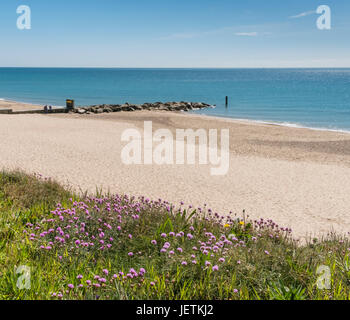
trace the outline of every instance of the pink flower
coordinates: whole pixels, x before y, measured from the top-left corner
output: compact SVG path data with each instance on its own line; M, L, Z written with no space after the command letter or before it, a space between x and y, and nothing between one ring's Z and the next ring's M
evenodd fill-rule
M166 249L167 249L171 246L169 242L166 242L163 247Z
M72 284L68 284L68 288L73 289L74 289L74 285Z
M162 238L166 238L167 236L167 234L166 233L162 233L161 236Z
M130 257L132 257L134 255L133 252L129 252L128 255Z
M157 243L157 241L156 240L153 240L152 239L151 244L156 245Z
M103 272L104 273L107 275L109 274L109 271L106 269L104 269Z
M216 265L212 267L213 272L214 271L218 271L219 269L220 268Z
M78 280L79 278L79 280L83 278L83 276L82 275L78 275L77 278Z
M146 272L147 271L143 268L140 268L140 271L139 271L141 275L145 274Z
M181 265L182 264L183 265L187 265L187 262L186 261L182 261Z

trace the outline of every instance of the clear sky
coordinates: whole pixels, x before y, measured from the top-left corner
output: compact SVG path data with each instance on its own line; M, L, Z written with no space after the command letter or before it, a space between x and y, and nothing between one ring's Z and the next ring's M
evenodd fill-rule
M0 0L0 66L51 67L299 67L350 67L350 0L344 0L96 0ZM19 5L29 5L32 13L32 30L18 30L16 26L17 16L16 10ZM332 26L331 30L319 30L316 25L317 17L316 10L319 5L327 5L331 8Z

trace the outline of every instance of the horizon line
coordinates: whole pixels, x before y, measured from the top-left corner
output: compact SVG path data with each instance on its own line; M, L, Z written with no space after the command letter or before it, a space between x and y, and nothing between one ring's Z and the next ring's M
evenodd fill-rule
M265 67L94 67L96 66L90 67L84 67L78 66L70 67L66 66L58 67L51 67L47 66L43 67L31 66L30 67L26 66L0 66L0 69L13 69L17 68L26 69L350 69L350 66L335 67L331 66L323 67L300 67L294 66L296 67L269 67L271 66Z

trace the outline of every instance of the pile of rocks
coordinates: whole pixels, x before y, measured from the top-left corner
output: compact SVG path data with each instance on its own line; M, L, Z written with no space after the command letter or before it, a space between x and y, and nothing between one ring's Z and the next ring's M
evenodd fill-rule
M122 105L112 105L106 104L100 105L96 105L85 107L79 107L70 111L79 114L83 114L96 113L94 114L102 113L106 113L126 111L136 111L147 110L151 111L155 110L164 111L185 111L198 110L206 108L212 108L216 107L205 103L183 102L169 102L165 103L159 102L154 103L145 103L142 105L137 105L126 103Z

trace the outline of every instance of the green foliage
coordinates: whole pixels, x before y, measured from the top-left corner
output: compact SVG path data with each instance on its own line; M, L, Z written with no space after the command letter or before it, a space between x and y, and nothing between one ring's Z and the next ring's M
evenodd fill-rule
M327 238L315 240L302 245L296 243L288 230L281 230L271 221L247 221L230 217L223 219L205 211L177 207L161 202L98 194L94 197L84 196L80 198L53 181L35 176L28 176L19 172L1 172L0 177L0 299L159 299L210 300L214 299L293 300L348 300L350 296L350 244L348 239L331 234ZM30 289L19 289L17 268L23 265L31 268ZM319 266L328 266L330 274L330 289L317 288ZM60 227L68 237L61 245L55 239L56 233L49 233L39 237L39 233ZM110 248L102 250L98 244L101 230L105 241L113 237ZM81 242L94 242L93 246L76 245L77 239ZM139 276L129 277L130 269L136 270ZM160 252L167 242L171 247L164 252ZM221 248L214 248L221 240L225 239ZM54 211L62 212L62 221ZM142 267L147 271L144 275L139 272ZM36 234L35 240L31 239L31 232ZM83 223L84 233L78 230ZM96 235L96 240L92 240L91 235Z

